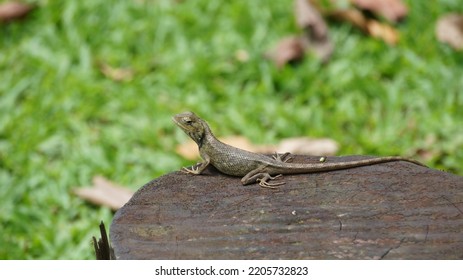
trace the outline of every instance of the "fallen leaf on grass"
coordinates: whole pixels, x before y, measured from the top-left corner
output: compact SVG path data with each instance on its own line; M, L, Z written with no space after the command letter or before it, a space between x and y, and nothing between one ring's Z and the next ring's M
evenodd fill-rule
M307 0L295 0L294 5L294 11L297 25L303 30L310 29L316 38L323 38L327 37L328 32L328 28L323 18L317 9Z
M129 81L133 79L134 75L134 73L132 69L128 68L115 68L105 63L101 63L100 66L100 70L106 77L111 79L115 81Z
M448 14L440 18L437 23L436 28L436 33L437 39L441 42L448 44L455 49L459 50L463 50L463 15L459 14L451 13L453 14Z
M81 198L97 205L107 206L113 210L117 210L127 203L132 196L134 192L122 186L119 186L103 177L99 176L95 176L93 179L93 186L86 188L77 188L73 189L74 193Z
M350 9L345 9L328 12L328 16L333 19L348 22L361 30L371 36L382 40L390 45L394 45L398 43L399 37L399 32L393 27L387 24L380 22L376 20L367 18L363 13L356 9L348 8Z
M301 60L304 56L305 52L305 48L303 38L296 36L292 36L281 39L274 48L267 52L265 56L271 60L280 68L287 64L297 62Z
M12 1L14 2L7 2L0 4L0 22L4 22L5 23L24 18L27 14L34 9L33 5Z
M394 23L395 23L401 20L407 15L408 11L407 7L403 4L401 0L351 0L352 3L357 7L364 10L367 10L377 15L381 16Z
M325 63L329 60L333 51L333 46L328 35L328 28L323 18L317 9L307 0L295 0L294 5L294 11L297 24L304 34L300 36L289 36L280 40L275 47L266 53L266 57L272 60L280 68L286 64L296 62L302 59L307 51L312 52Z
M333 51L333 46L329 38L329 30L325 21L317 8L308 0L295 0L294 7L294 12L297 25L304 31L303 42L304 49L311 51L324 62L328 61Z
M356 9L350 8L346 9L341 9L329 11L327 12L327 16L331 18L332 19L339 21L347 22L360 29L365 32L367 32L367 28L366 27L368 19L363 15L363 13Z
M396 45L399 39L399 33L396 29L389 25L381 23L375 20L368 20L366 26L368 34L369 34L373 37L381 39L387 43L391 45Z

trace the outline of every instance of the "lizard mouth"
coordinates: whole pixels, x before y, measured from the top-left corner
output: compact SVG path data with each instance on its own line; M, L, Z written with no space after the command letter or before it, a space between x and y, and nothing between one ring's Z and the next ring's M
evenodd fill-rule
M187 131L187 129L185 125L180 121L175 117L177 116L173 116L172 119L172 120L176 125L182 129L182 130Z
M173 122L177 125L181 127L181 123L174 117L176 116L174 116L171 118Z

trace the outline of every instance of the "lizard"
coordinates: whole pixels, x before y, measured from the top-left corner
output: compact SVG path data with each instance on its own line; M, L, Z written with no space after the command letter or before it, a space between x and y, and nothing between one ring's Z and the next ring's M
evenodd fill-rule
M286 153L282 155L278 154L272 157L266 155L254 153L228 145L222 142L215 137L206 121L205 121L192 112L185 112L173 116L172 119L191 139L195 141L199 149L200 155L203 160L190 168L184 167L181 170L186 173L197 175L202 173L208 165L212 165L222 173L233 176L239 176L243 185L258 183L261 187L274 188L276 186L284 184L284 182L269 182L280 177L284 174L299 174L331 171L365 166L394 161L404 161L413 163L422 166L426 166L415 160L397 156L380 157L344 162L330 162L321 161L318 163L289 163L290 154Z

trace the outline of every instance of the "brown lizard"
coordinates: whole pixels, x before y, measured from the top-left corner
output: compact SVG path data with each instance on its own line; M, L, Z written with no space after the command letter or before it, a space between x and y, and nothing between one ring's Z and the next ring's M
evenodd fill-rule
M174 116L173 121L189 136L197 143L201 157L204 161L197 164L189 169L185 167L181 171L193 174L201 174L210 163L212 165L221 172L228 175L242 177L241 181L243 185L251 184L257 182L263 187L271 187L284 184L284 182L270 183L269 181L282 176L282 174L296 174L320 172L338 170L394 161L407 161L421 166L425 166L419 162L414 160L396 156L374 158L347 162L342 162L328 163L324 162L316 163L288 163L289 153L283 154L282 156L277 154L272 158L268 156L254 153L228 145L218 140L213 134L207 123L192 112L185 112Z

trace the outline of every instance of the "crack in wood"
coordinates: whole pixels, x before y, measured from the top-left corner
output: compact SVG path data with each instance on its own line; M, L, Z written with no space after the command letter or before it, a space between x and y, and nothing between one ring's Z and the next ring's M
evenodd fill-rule
M389 252L400 247L405 239L406 238L402 238L397 246L393 247L390 247L386 252L381 255L379 259L381 260L385 258L387 254L388 256Z
M446 196L442 195L441 197L449 203L454 207L456 208L459 213L463 215L463 210L462 210L454 203L449 199Z
M356 240L359 233L360 232L356 232L354 236L354 240L353 238L352 242L353 244Z
M426 232L424 242L425 244L427 241L427 240L429 232L429 225L426 225Z

